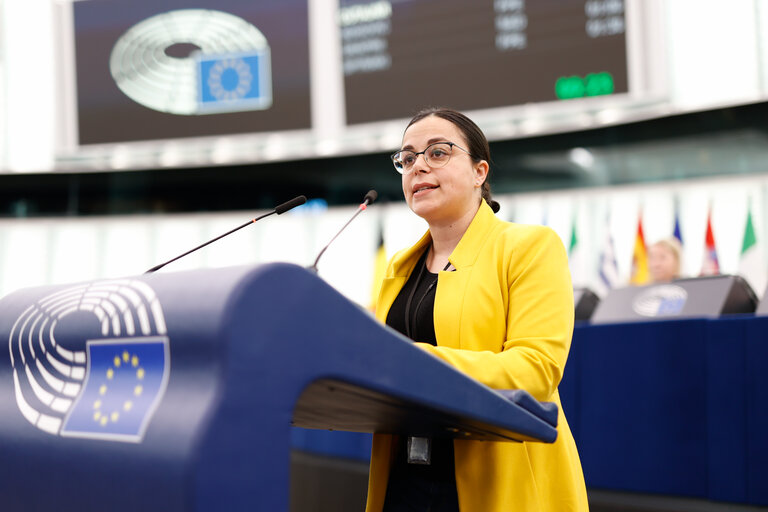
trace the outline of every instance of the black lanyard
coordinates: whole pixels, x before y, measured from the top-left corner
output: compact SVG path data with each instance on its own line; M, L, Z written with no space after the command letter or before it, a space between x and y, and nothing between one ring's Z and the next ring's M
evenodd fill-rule
M423 258L419 259L421 264L417 278L408 296L405 307L405 322L406 336L411 339L413 339L411 334L415 329L415 325L412 331L411 322L411 306L413 299L420 284L425 270L427 266L427 256L431 247L428 247ZM417 315L418 311L425 299L432 289L436 286L438 279L436 278L428 287L416 304L413 313L414 322ZM451 265L450 260L444 268L443 271L447 271Z

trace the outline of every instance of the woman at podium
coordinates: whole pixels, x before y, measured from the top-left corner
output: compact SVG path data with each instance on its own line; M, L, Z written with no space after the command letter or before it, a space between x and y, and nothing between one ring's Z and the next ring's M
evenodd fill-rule
M482 131L467 116L449 109L428 109L417 114L405 129L401 149L391 156L396 170L402 175L403 194L410 209L428 222L429 230L415 245L396 254L389 263L377 303L376 317L415 341L423 349L493 389L525 389L538 400L555 402L560 408L557 440L551 444L429 439L374 435L367 506L368 512L413 510L486 512L529 511L582 511L588 509L585 486L577 450L561 407L557 389L566 363L573 329L573 293L565 250L558 236L547 227L511 224L495 217L500 205L491 199L489 182L489 145Z

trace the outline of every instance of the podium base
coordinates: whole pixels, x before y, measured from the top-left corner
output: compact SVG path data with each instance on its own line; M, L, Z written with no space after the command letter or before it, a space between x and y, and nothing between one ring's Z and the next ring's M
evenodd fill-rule
M322 512L333 511L342 512L349 511L359 512L365 510L367 489L369 462L337 458L293 450L291 454L290 512Z

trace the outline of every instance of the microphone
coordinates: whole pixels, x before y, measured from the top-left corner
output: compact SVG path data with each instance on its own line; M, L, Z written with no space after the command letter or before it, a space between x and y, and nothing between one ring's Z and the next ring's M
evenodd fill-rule
M260 216L248 221L241 225L221 235L198 246L184 253L165 262L155 266L146 271L145 274L150 274L175 261L210 244L235 232L257 221L273 214L280 215L300 205L304 204L307 200L305 196L301 195L279 205L272 210Z
M378 195L376 191L374 190L369 190L365 196L363 202L360 207L364 210L369 205L373 203L377 199Z
M304 195L300 195L286 202L281 204L274 208L274 213L280 215L296 207L306 203L307 199ZM272 214L269 213L259 218ZM255 219L251 222L254 222L259 219Z
M374 190L369 190L365 196L363 201L353 215L319 253L314 263L310 268L316 272L318 271L317 264L324 253L327 249L334 241L346 228L362 211L366 210L368 205L372 204L377 199L378 193Z

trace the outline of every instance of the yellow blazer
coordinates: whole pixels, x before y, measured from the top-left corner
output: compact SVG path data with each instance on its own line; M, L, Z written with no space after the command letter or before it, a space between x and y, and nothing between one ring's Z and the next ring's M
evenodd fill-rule
M415 344L493 389L525 389L538 400L555 402L560 409L557 440L552 444L455 440L455 472L461 512L559 512L588 510L586 491L577 449L561 407L557 387L562 377L572 336L574 315L573 294L566 253L559 237L549 228L508 223L497 219L484 200L471 224L449 259L456 271L439 273L433 316L438 347L423 343ZM415 245L396 254L389 264L377 302L376 317L384 323L391 306L431 239L428 231ZM376 434L373 443L368 491L367 512L380 512L383 507L393 448L393 436Z

